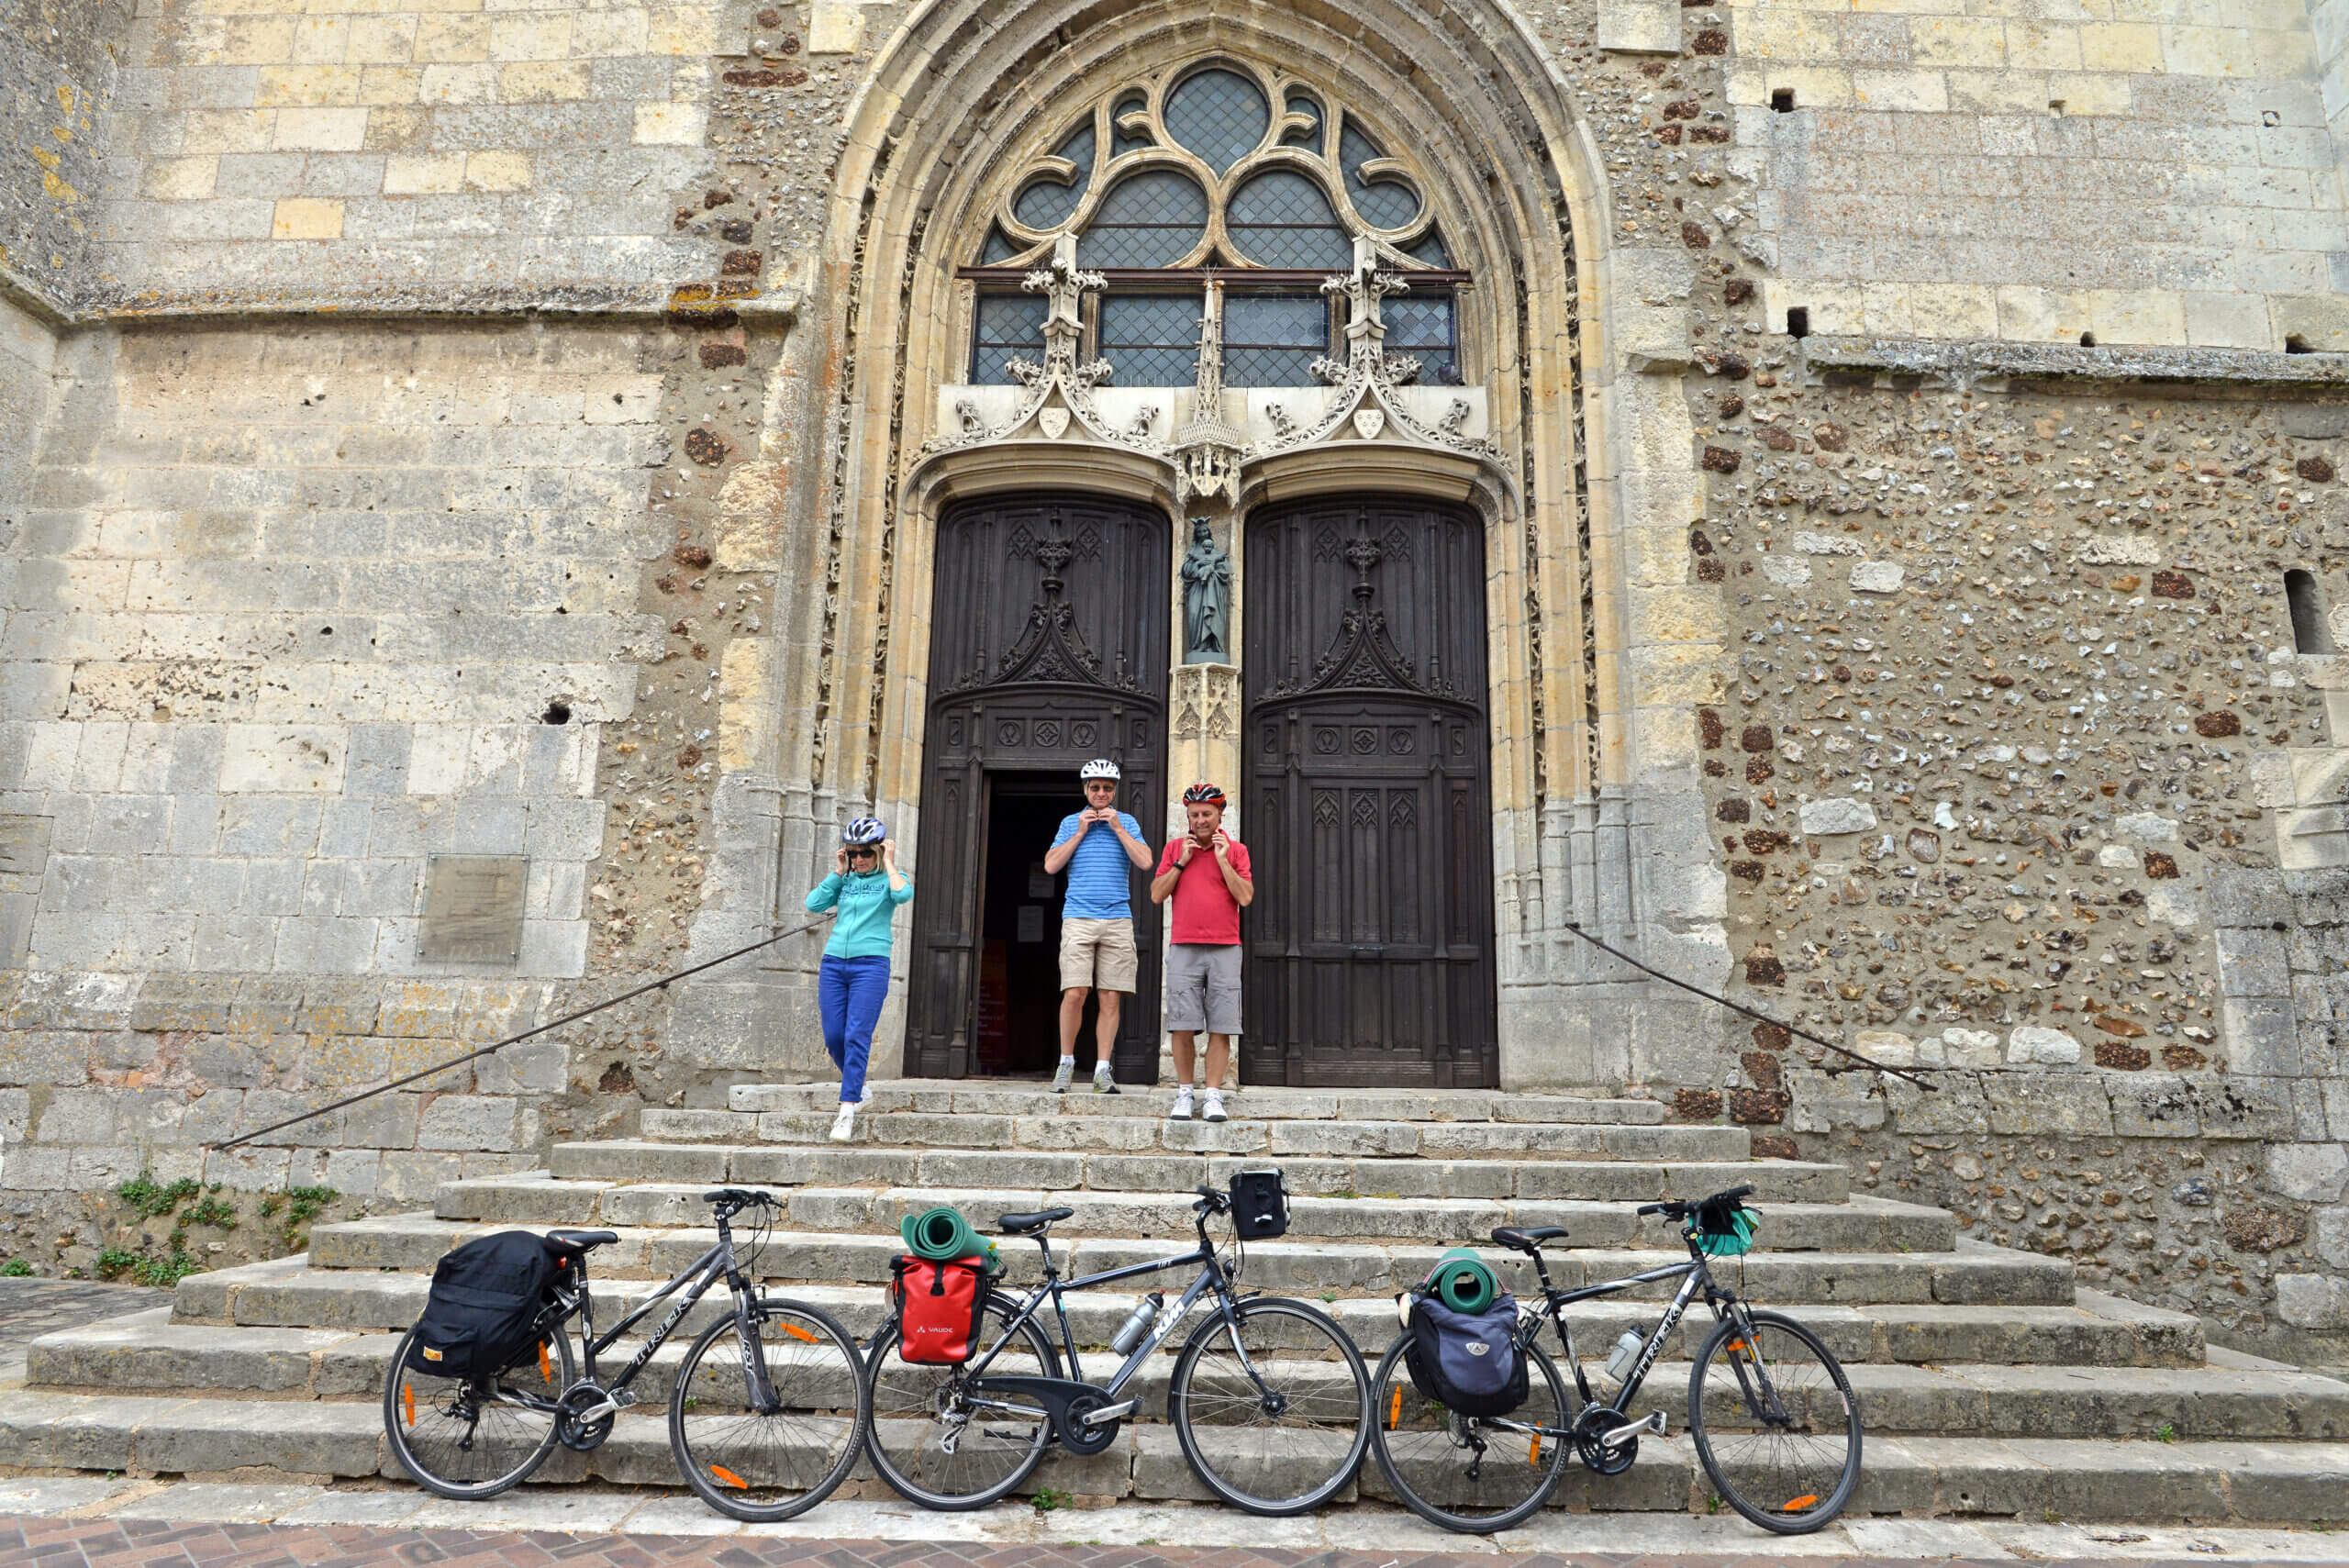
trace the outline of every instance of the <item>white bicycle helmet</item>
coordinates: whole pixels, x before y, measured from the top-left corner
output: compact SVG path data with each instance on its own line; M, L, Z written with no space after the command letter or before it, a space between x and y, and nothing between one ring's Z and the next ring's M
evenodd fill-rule
M1097 758L1086 762L1080 768L1080 781L1101 779L1117 781L1121 779L1121 771L1114 761L1105 758Z
M885 824L879 818L873 817L861 817L851 821L842 831L842 842L844 846L872 846L881 844L887 836Z

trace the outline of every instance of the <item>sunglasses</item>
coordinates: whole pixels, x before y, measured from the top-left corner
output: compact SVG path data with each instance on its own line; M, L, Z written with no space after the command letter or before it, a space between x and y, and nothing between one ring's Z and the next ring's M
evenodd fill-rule
M876 849L869 848L852 848L847 851L848 858L876 858L879 852Z

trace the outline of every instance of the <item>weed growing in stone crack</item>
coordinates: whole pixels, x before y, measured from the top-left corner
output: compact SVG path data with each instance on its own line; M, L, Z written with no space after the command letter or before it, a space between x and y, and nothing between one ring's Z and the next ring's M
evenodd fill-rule
M296 1233L325 1207L338 1200L340 1195L338 1190L324 1186L304 1186L288 1188L285 1195L288 1204L286 1218L277 1228L278 1233L289 1250L297 1249L301 1244Z
M111 1246L100 1252L95 1263L102 1279L116 1280L127 1275L139 1284L166 1289L175 1286L183 1278L202 1270L202 1264L184 1251L175 1233L173 1249L166 1257Z
M1717 1495L1708 1495L1707 1507L1709 1515L1718 1515L1720 1511L1722 1505L1722 1499Z
M179 1226L183 1229L190 1225L211 1226L224 1230L237 1229L239 1218L233 1207L216 1197L206 1196L189 1207L179 1217Z
M32 1276L35 1271L30 1262L21 1258L10 1258L5 1262L0 1262L0 1277L17 1278Z
M2155 1440L2165 1443L2174 1443L2176 1440L2176 1434L2174 1424L2165 1422L2156 1429L2154 1435Z
M1030 1499L1031 1507L1040 1514L1052 1512L1065 1507L1072 1501L1071 1495L1048 1487L1038 1489Z
M202 1184L194 1177L178 1178L167 1185L158 1185L150 1171L142 1171L138 1176L117 1187L117 1195L134 1209L141 1218L151 1218L168 1214L182 1202L198 1195Z

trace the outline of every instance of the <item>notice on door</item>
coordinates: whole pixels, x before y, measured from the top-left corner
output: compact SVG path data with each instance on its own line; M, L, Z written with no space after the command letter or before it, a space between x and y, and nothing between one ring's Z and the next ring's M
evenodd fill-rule
M1030 865L1028 874L1027 897L1050 900L1055 894L1055 879L1052 873L1046 872L1040 862Z
M1020 943L1040 943L1043 940L1044 907L1041 905L1021 905L1018 910L1017 940Z

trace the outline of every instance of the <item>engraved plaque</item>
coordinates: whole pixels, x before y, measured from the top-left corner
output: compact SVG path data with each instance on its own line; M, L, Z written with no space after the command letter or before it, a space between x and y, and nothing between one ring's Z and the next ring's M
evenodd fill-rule
M522 936L528 862L526 856L432 855L429 866L419 956L428 962L510 963L518 960Z

